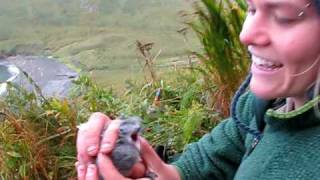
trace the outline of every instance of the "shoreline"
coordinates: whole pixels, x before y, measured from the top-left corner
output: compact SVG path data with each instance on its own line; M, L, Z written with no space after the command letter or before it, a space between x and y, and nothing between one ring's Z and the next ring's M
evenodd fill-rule
M4 59L0 59L0 64L5 64L15 66L23 72L19 74L12 82L17 84L25 88L30 91L32 91L34 87L33 86L28 79L30 78L41 88L42 92L45 97L54 97L63 98L67 97L70 89L72 85L72 81L78 77L78 73L68 67L64 64L55 59L50 57L32 56L26 56L18 55L16 56L12 56ZM24 76L23 73L24 71L29 77Z

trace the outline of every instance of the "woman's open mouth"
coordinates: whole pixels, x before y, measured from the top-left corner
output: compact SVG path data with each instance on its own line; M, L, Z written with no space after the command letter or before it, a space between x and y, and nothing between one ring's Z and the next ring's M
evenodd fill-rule
M282 64L278 62L268 60L254 55L252 55L252 59L251 57L254 66L258 69L262 71L276 71L283 67L283 64Z

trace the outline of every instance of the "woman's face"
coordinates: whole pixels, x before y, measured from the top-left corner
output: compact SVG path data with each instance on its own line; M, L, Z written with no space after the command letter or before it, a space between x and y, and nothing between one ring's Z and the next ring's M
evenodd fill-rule
M255 94L263 98L268 99L283 97L300 97L304 96L308 88L312 85L316 78L320 64L320 39L320 16L315 8L314 4L308 4L314 0L248 0L248 12L240 37L241 42L249 47L248 49L252 55L252 63L251 70L253 75L251 80L250 87Z

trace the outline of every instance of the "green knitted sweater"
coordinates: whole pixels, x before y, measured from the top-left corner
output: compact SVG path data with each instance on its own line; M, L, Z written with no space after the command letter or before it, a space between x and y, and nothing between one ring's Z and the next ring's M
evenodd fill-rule
M223 121L209 133L197 142L189 145L179 160L173 163L177 168L182 179L191 180L217 179L254 180L299 180L309 180L320 179L320 121L314 114L313 105L319 101L319 97L298 109L288 113L281 113L268 108L264 118L266 125L263 133L263 137L250 154L246 153L252 147L253 139L252 135L238 129L234 121L230 118ZM256 123L254 111L255 96L250 92L241 96L237 105L237 114L241 121L252 128L256 128Z

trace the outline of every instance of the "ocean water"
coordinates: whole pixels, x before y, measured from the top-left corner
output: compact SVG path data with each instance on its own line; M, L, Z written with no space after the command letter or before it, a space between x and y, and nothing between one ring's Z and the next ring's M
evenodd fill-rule
M7 66L1 65L0 66L0 83L2 83L8 80L12 75L9 71Z

